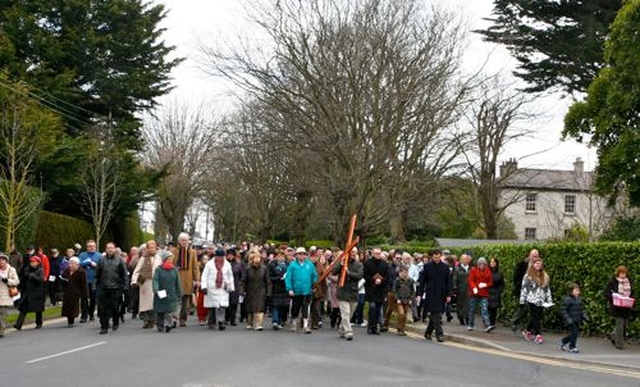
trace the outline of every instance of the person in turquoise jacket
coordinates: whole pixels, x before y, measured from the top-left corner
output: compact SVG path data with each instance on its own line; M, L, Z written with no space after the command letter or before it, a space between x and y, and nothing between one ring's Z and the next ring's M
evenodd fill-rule
M299 247L296 251L296 259L289 264L285 277L285 282L286 288L292 300L291 317L292 315L291 330L295 332L297 328L297 318L302 311L302 325L305 333L312 333L308 321L309 307L311 300L312 292L312 288L318 277L314 264L308 259L305 247Z

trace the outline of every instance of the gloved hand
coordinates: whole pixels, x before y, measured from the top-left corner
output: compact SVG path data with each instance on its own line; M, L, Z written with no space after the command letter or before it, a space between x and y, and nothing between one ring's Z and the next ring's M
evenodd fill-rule
M2 282L7 283L8 283L8 278L6 277L2 277Z
M201 291L205 296L207 293L207 288L202 288Z
M479 288L475 287L473 289L473 294L476 295L478 294L478 289Z
M478 288L483 289L487 287L487 284L483 282L482 282L478 284Z

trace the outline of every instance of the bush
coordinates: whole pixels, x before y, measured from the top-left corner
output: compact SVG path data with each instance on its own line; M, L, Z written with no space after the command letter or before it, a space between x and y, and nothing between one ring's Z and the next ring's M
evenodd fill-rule
M30 245L34 245L35 233L35 227L41 212L41 204L25 221L15 235L14 245L18 247ZM29 187L27 194L29 196L29 200L37 200L42 195L42 191L37 188ZM1 251L10 246L4 246L6 235L5 230L0 226L0 241L2 241L2 245L0 247ZM6 225L6 216L4 212L4 208L0 205L0 225Z
M48 249L55 247L63 250L72 246L76 243L84 244L87 239L95 239L95 233L93 225L85 221L81 220L65 215L57 214L46 211L42 211L36 228L35 237L35 241L37 245L41 245ZM102 238L103 244L109 241L113 240L113 236L108 230ZM99 246L100 249L105 246Z
M132 216L127 218L122 222L113 226L113 232L115 241L124 251L128 251L133 246L138 246L148 239L145 239L141 229L139 220L137 216Z
M546 329L563 330L564 328L559 311L562 300L566 294L567 283L576 281L581 287L585 305L590 321L583 326L583 331L588 334L605 334L613 330L613 320L608 314L604 288L620 264L629 267L632 284L633 295L640 295L640 272L634 272L640 265L640 243L604 242L602 243L560 243L540 245L489 245L464 248L449 248L455 255L470 251L475 259L481 256L498 258L507 285L503 294L503 302L500 314L501 320L508 320L515 311L517 304L513 291L512 279L516 263L524 259L532 248L538 248L544 261L545 267L551 278L551 289L555 306L545 311L543 325ZM630 325L630 334L637 337L640 333L640 319L632 317ZM637 305L633 312L637 317Z

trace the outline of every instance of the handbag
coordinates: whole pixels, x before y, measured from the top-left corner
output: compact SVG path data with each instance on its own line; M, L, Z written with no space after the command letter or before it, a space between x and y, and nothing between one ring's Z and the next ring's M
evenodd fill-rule
M9 297L16 297L19 293L19 291L17 287L13 286L9 286L8 289Z

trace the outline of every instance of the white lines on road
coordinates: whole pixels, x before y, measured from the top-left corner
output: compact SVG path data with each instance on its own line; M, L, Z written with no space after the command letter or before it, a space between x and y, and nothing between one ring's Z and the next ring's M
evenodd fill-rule
M77 352L96 347L102 345L106 344L106 341L101 341L103 342L100 342L85 346L73 349L43 357L31 360L24 362L27 364L31 364L50 359L66 355Z

